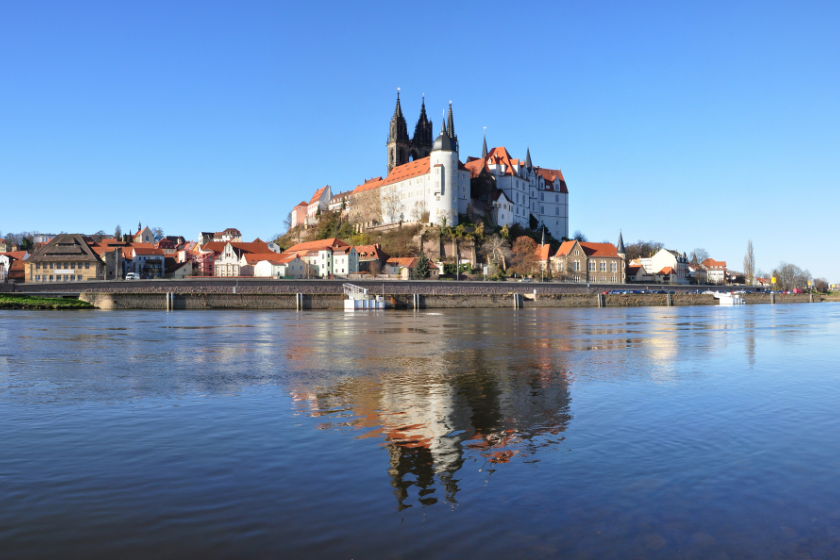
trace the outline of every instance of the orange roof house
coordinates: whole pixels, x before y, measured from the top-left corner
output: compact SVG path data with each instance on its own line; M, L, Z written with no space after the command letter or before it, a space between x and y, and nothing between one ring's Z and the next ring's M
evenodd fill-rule
M569 255L577 243L588 257L608 257L619 258L616 247L610 243L599 243L570 241L565 241L560 246L558 250L555 254L556 257Z
M727 265L726 261L717 261L711 258L707 258L701 263L704 267L708 269L719 270L725 270Z

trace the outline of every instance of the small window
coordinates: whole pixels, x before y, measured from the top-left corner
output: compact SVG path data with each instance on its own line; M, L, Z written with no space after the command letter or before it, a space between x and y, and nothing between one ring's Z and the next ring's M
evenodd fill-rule
M589 265L589 271L594 271L596 270L596 266L595 262L590 262Z

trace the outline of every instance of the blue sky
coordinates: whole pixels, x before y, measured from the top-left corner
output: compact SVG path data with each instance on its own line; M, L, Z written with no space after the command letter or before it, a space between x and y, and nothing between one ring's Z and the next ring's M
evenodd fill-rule
M759 268L769 269L783 259L837 283L840 279L836 222L840 199L836 166L840 152L840 4L833 2L544 2L307 3L255 2L5 2L0 9L0 208L0 231L87 232L135 227L138 220L193 239L201 231L238 227L248 239L278 233L290 208L327 183L338 193L386 171L385 142L397 87L401 88L405 116L412 131L423 92L436 128L445 105L452 99L462 158L480 153L483 126L490 146L505 145L514 157L522 157L529 143L535 165L562 168L570 190L570 230L582 230L591 240L640 239L656 239L681 252L700 247L740 269L748 238L753 240Z

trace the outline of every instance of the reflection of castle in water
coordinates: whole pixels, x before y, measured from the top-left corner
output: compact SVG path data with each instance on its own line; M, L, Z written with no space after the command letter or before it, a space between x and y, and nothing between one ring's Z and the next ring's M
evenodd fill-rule
M553 369L544 361L525 362L502 371L474 350L459 353L460 362L471 366L471 371L455 373L391 373L382 375L376 380L345 379L322 391L295 394L296 400L304 401L310 415L326 417L353 411L353 420L347 423L323 423L324 428L352 427L373 429L366 436L382 436L389 453L389 473L400 510L412 506L406 503L414 486L418 502L425 506L442 501L455 504L459 486L458 472L466 461L495 464L506 463L515 455L532 455L538 447L558 444L550 438L564 431L570 418L568 411L569 397L565 372Z

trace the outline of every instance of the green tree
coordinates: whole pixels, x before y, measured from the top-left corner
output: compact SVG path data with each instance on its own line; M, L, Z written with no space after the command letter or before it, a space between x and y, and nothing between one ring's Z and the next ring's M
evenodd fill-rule
M418 279L427 279L430 273L429 260L422 252L414 268L414 277Z

